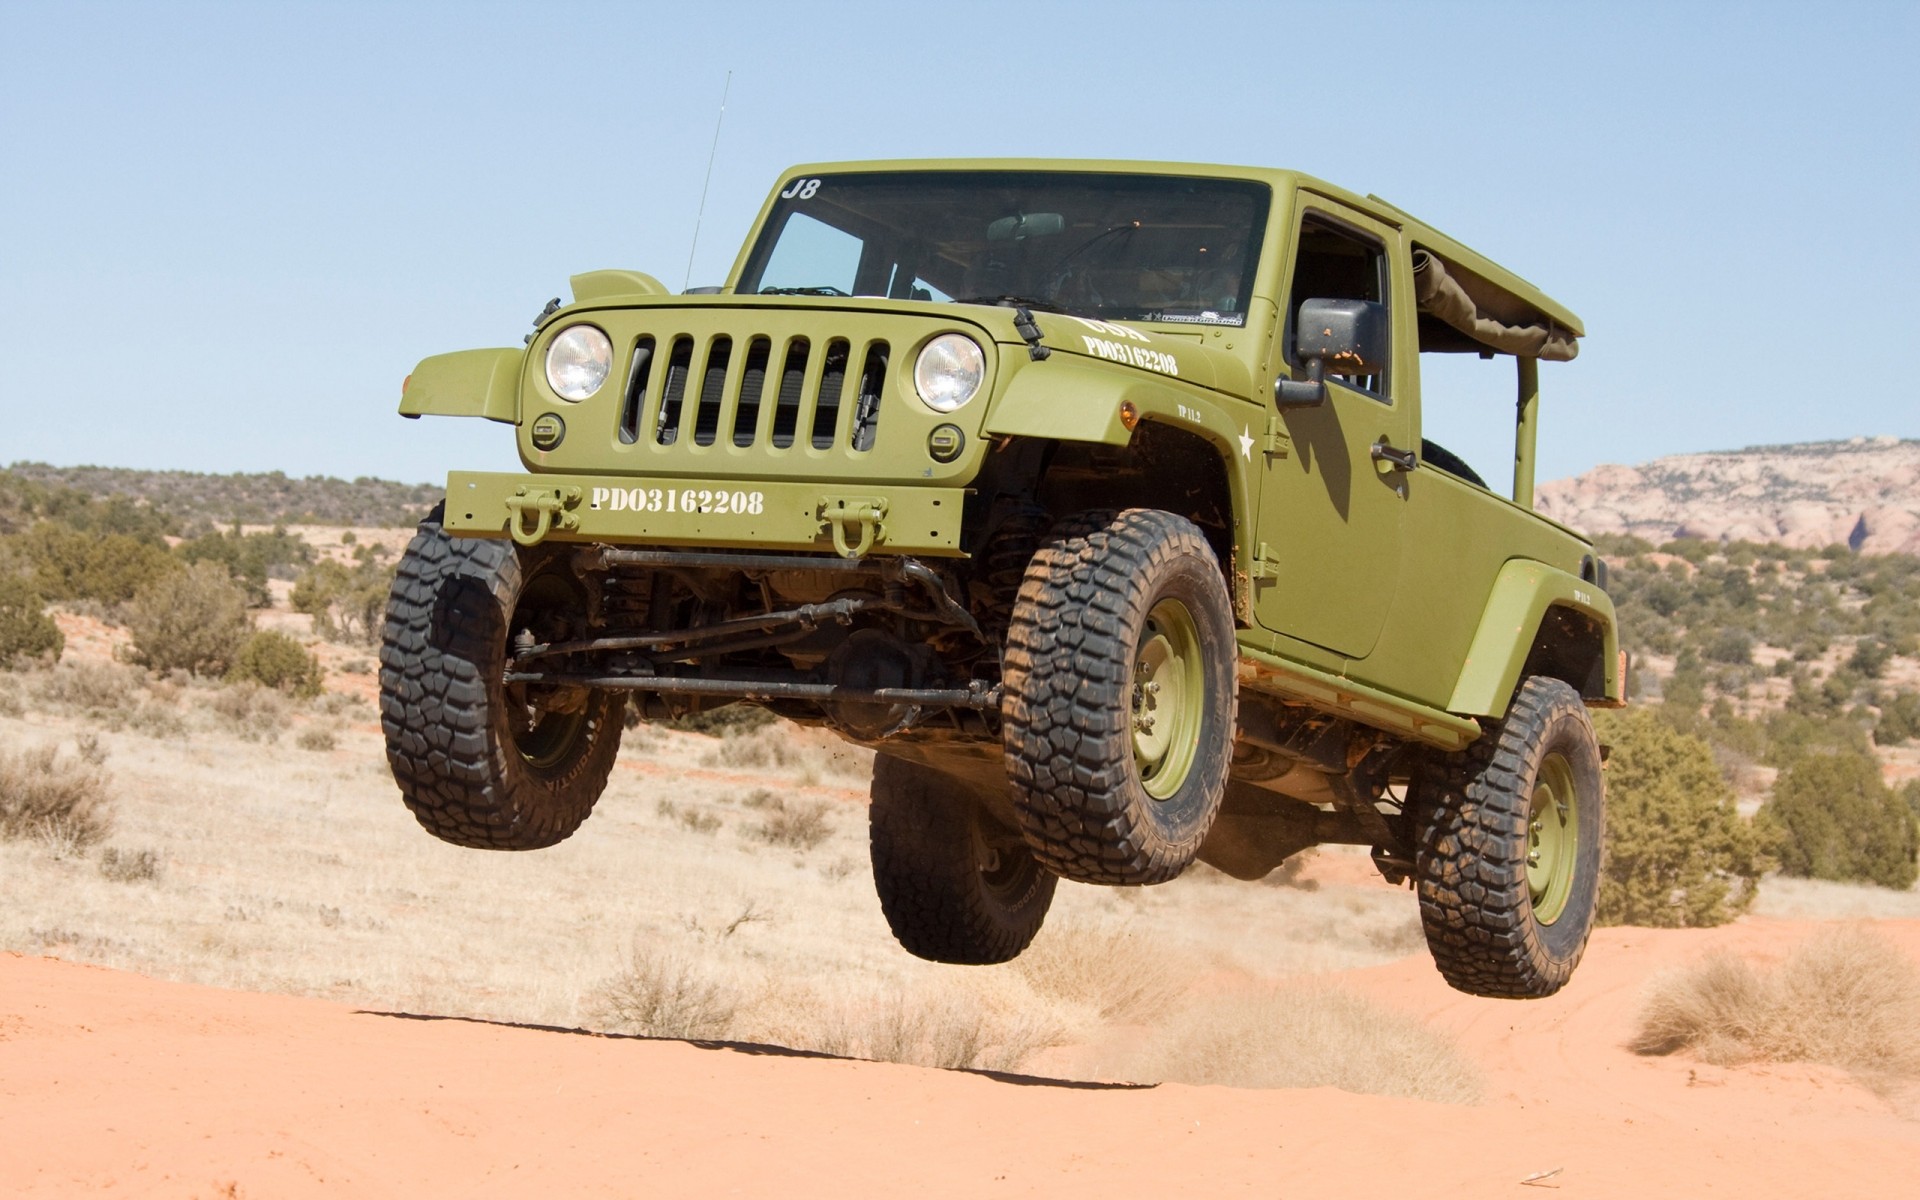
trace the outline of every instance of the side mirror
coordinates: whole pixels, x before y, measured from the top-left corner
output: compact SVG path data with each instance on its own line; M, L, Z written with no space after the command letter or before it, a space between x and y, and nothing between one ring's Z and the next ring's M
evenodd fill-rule
M1311 407L1326 401L1326 372L1344 375L1377 374L1384 368L1390 351L1390 327L1386 305L1373 302L1341 299L1308 299L1302 304L1295 326L1295 357L1305 364L1305 380L1278 379L1275 383L1275 402L1282 407Z

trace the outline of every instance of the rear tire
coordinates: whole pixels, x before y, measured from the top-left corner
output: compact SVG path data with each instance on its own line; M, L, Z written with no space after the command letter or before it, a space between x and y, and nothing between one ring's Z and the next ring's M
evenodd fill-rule
M1237 655L1230 598L1216 557L1201 531L1187 519L1157 509L1083 513L1056 528L1027 567L1008 634L1002 707L1004 752L1022 831L1043 865L1064 878L1095 884L1136 885L1170 881L1191 863L1219 811L1231 758Z
M1552 995L1568 982L1585 949L1596 910L1604 819L1604 788L1598 744L1587 712L1576 690L1560 680L1538 676L1527 679L1503 720L1460 755L1430 755L1410 797L1415 841L1415 872L1424 932L1437 966L1450 985L1465 993L1497 998L1538 998Z
M601 690L544 693L502 683L509 637L521 626L548 635L556 623L584 625L586 598L561 558L527 554L505 540L455 538L444 532L440 505L423 520L400 562L386 611L380 660L380 706L388 759L403 799L423 827L440 839L473 849L528 850L552 846L572 834L590 813L608 779L621 738L624 695Z
M1007 962L1021 953L1041 928L1058 882L1036 862L1018 832L995 820L980 802L957 783L924 766L883 755L875 759L869 815L872 871L883 912L896 939L909 953L934 962L975 965Z

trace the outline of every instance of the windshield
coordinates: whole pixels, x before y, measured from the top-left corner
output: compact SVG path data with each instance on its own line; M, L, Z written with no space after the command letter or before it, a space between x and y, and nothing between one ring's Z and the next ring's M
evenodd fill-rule
M864 173L795 178L784 187L746 265L740 293L869 296L908 300L1015 304L1112 319L1243 325L1269 202L1269 189L1252 182L1158 176L1030 171Z

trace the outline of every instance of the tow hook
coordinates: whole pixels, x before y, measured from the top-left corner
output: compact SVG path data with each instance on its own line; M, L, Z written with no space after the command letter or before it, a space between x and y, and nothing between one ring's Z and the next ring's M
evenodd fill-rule
M514 541L523 546L531 547L539 544L556 528L562 531L571 531L579 527L578 517L567 510L578 504L582 497L582 489L576 486L533 488L522 486L503 501L510 514L508 530ZM528 525L529 513L532 517L532 526Z
M880 533L887 506L885 498L828 497L822 500L820 511L821 519L828 525L836 552L843 558L856 559L868 554Z

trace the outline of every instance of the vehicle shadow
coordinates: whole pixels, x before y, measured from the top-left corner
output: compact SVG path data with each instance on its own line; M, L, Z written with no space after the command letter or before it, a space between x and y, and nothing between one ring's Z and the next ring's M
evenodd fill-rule
M422 1022L456 1022L543 1033L619 1041L673 1042L704 1050L734 1052L744 1055L851 1062L871 1062L875 1060L772 1044L714 1039L675 1038L651 1035L595 1031L581 1028L453 1015L426 1014L391 1010L355 1009L353 1015ZM1065 1079L983 1068L933 1068L972 1075L1015 1086L1072 1090L1115 1091L1150 1090L1159 1085L1148 1083L1112 1082Z

